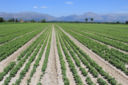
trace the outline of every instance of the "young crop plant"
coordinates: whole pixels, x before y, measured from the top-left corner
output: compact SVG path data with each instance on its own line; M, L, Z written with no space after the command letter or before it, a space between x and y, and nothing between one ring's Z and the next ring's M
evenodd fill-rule
M81 61L82 61L82 63L88 67L89 66L90 69L90 65L91 65L91 68L94 67L93 69L95 69L98 73L101 74L109 83L113 85L117 85L117 81L113 78L107 73L98 64L95 63L95 61L92 60L88 55L86 55L81 49L74 44L75 43L70 40L68 37L66 37L66 35L64 36L64 34L63 33L60 33L63 34L63 36L64 38L63 38L63 41L65 39L69 43L70 46L67 46L70 47L71 46L74 51L79 57L78 58L80 58ZM89 65L89 64L91 64ZM95 73L95 71L94 72Z
M74 79L77 85L83 85L83 83L79 75L78 74L74 64L67 51L66 47L65 47L63 42L60 36L59 40L60 38L60 42L65 55L70 68L70 70L71 70L74 77Z
M20 77L16 80L16 85L19 85L21 81L24 77L28 71L32 63L33 62L37 60L35 60L37 55L38 54L40 49L42 49L41 45L44 43L44 39L47 38L45 36L45 32L42 36L41 34L41 38L40 42L42 43L40 43L35 51L28 61L24 68L20 73ZM38 58L37 57L37 59L38 59Z
M74 49L71 50L71 48L70 45L68 44L68 42L66 43L66 40L65 39L66 39L66 37L62 38L65 43L65 46L67 46L67 48L75 61L77 66L80 67L80 62L79 59L75 56L75 52ZM86 63L86 65L89 70L90 73L92 73L94 77L98 77L98 72L91 65L89 65L89 63ZM82 69L81 71L83 71ZM64 36L64 35L63 35ZM72 50L73 50L73 51ZM74 51L74 52L73 52ZM78 54L77 54L78 55Z
M64 85L70 85L70 82L68 78L67 79L66 71L66 67L64 59L60 48L59 43L58 36L56 35L57 48L60 62L62 75L63 75L63 79Z
M102 78L98 78L97 83L98 81L99 85L108 85Z
M39 45L38 44L40 43L41 35L35 42L36 45L38 45L38 47L36 47L36 50L32 53L31 57L26 55L27 56L25 56L19 60L17 64L16 64L14 68L13 67L9 74L9 76L5 79L4 84L4 85L8 85L12 77L16 77L15 76L18 71L23 65L29 57L31 58L35 58L33 56L36 54L37 50L37 48L39 48ZM28 59L30 60L28 64L28 66L33 59ZM26 68L28 68L27 65ZM21 77L23 77L22 75ZM43 35L43 34L42 33L42 35ZM25 70L24 69L24 71L25 71ZM20 73L20 75L21 75L21 74Z
M73 36L84 45L86 46L94 52L100 56L107 61L113 65L117 68L121 70L127 75L128 73L128 71L126 67L125 66L126 62L128 62L128 55L124 54L125 53L119 52L119 51L114 49L110 49L105 45L103 45L99 43L88 38L86 38L71 31L67 30L65 30Z
M6 68L4 68L3 72L0 73L0 81L2 81L5 75L11 70L12 70L12 68L17 64L15 62L11 62Z
M36 60L33 67L32 71L31 71L29 79L27 80L27 84L29 85L29 84L31 81L31 79L36 71L36 69L39 65L39 63L41 59L44 52L44 50L46 46L48 40L48 36L47 38L48 35L50 33L47 33L47 35L43 36L46 37L46 38L45 42L43 39L42 41L44 42L40 52L37 59Z
M45 55L45 59L42 67L42 72L44 73L47 67L48 60L50 51L51 43L51 34L50 37L47 48Z
M38 83L38 84L42 84L40 81L45 73L47 67L49 55L50 53L51 41L51 29L50 31L50 36L49 34L50 37L49 38L47 47L45 55L45 59L44 59L41 71L42 71L42 75L40 75L40 79Z
M36 31L32 33L27 35L27 36L22 37L17 39L14 41L12 41L8 43L1 46L0 47L0 51L1 49L0 53L0 57L1 55L0 60L0 61L4 60L6 58L15 51L27 42L35 36L38 32L39 31Z
M87 84L90 85L95 85L89 76L88 78L87 76L86 80Z

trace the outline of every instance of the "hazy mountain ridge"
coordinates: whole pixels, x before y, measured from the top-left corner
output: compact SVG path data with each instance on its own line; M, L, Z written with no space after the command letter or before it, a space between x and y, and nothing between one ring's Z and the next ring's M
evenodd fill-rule
M86 13L85 13L82 15L72 15L59 17L55 17L47 14L38 13L34 12L28 12L14 13L10 13L0 12L0 17L2 17L6 19L6 20L12 18L16 18L26 20L30 20L34 19L34 20L38 21L42 19L46 19L48 21L86 21L83 19L88 18L94 18L94 21L101 22L115 22L117 21L124 22L128 20L128 14L122 13L118 14L114 13L116 14L98 14L90 12Z
M55 17L45 14L38 13L34 12L28 12L14 13L7 13L1 12L0 15L0 17L2 17L7 20L7 19L14 18L26 20L30 20L34 19L34 20L38 21L42 19L45 19L49 21L56 19Z

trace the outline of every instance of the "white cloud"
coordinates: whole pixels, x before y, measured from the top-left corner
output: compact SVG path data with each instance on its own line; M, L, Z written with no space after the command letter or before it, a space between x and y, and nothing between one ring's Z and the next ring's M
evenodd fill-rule
M42 6L43 7L40 7L44 9L49 7L45 6Z
M65 3L65 4L70 5L74 4L72 3L74 2L68 1L66 2Z
M32 7L35 9L39 7L36 6Z

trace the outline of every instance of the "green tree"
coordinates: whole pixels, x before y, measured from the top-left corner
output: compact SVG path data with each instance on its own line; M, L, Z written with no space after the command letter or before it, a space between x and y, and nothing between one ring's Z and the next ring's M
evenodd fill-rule
M4 22L4 20L1 16L0 18L0 22Z
M94 18L90 18L91 22L95 21L94 20Z
M9 22L15 22L15 20L16 19L12 18L7 21Z
M88 18L85 18L85 22L88 22Z
M118 22L117 20L116 24L120 24L119 20Z
M33 18L30 22L34 22L32 23L36 22Z
M19 22L19 20L17 19L15 19L15 22Z
M47 21L44 19L42 19L41 22L44 23Z
M128 24L128 21L124 22L127 24Z

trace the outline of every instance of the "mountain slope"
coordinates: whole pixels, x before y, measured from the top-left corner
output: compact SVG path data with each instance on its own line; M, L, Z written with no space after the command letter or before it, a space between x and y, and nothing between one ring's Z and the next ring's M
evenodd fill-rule
M128 20L128 14L123 13L121 14L115 14L117 13L113 14L98 14L90 12L86 13L85 13L82 15L72 15L59 17L55 17L47 14L43 14L34 12L28 12L14 13L8 13L0 12L0 17L2 17L7 20L8 19L12 18L16 18L26 20L30 20L35 19L33 20L39 21L43 19L46 19L48 21L85 21L85 18L94 18L94 21L99 22L115 22L117 21L124 22Z

